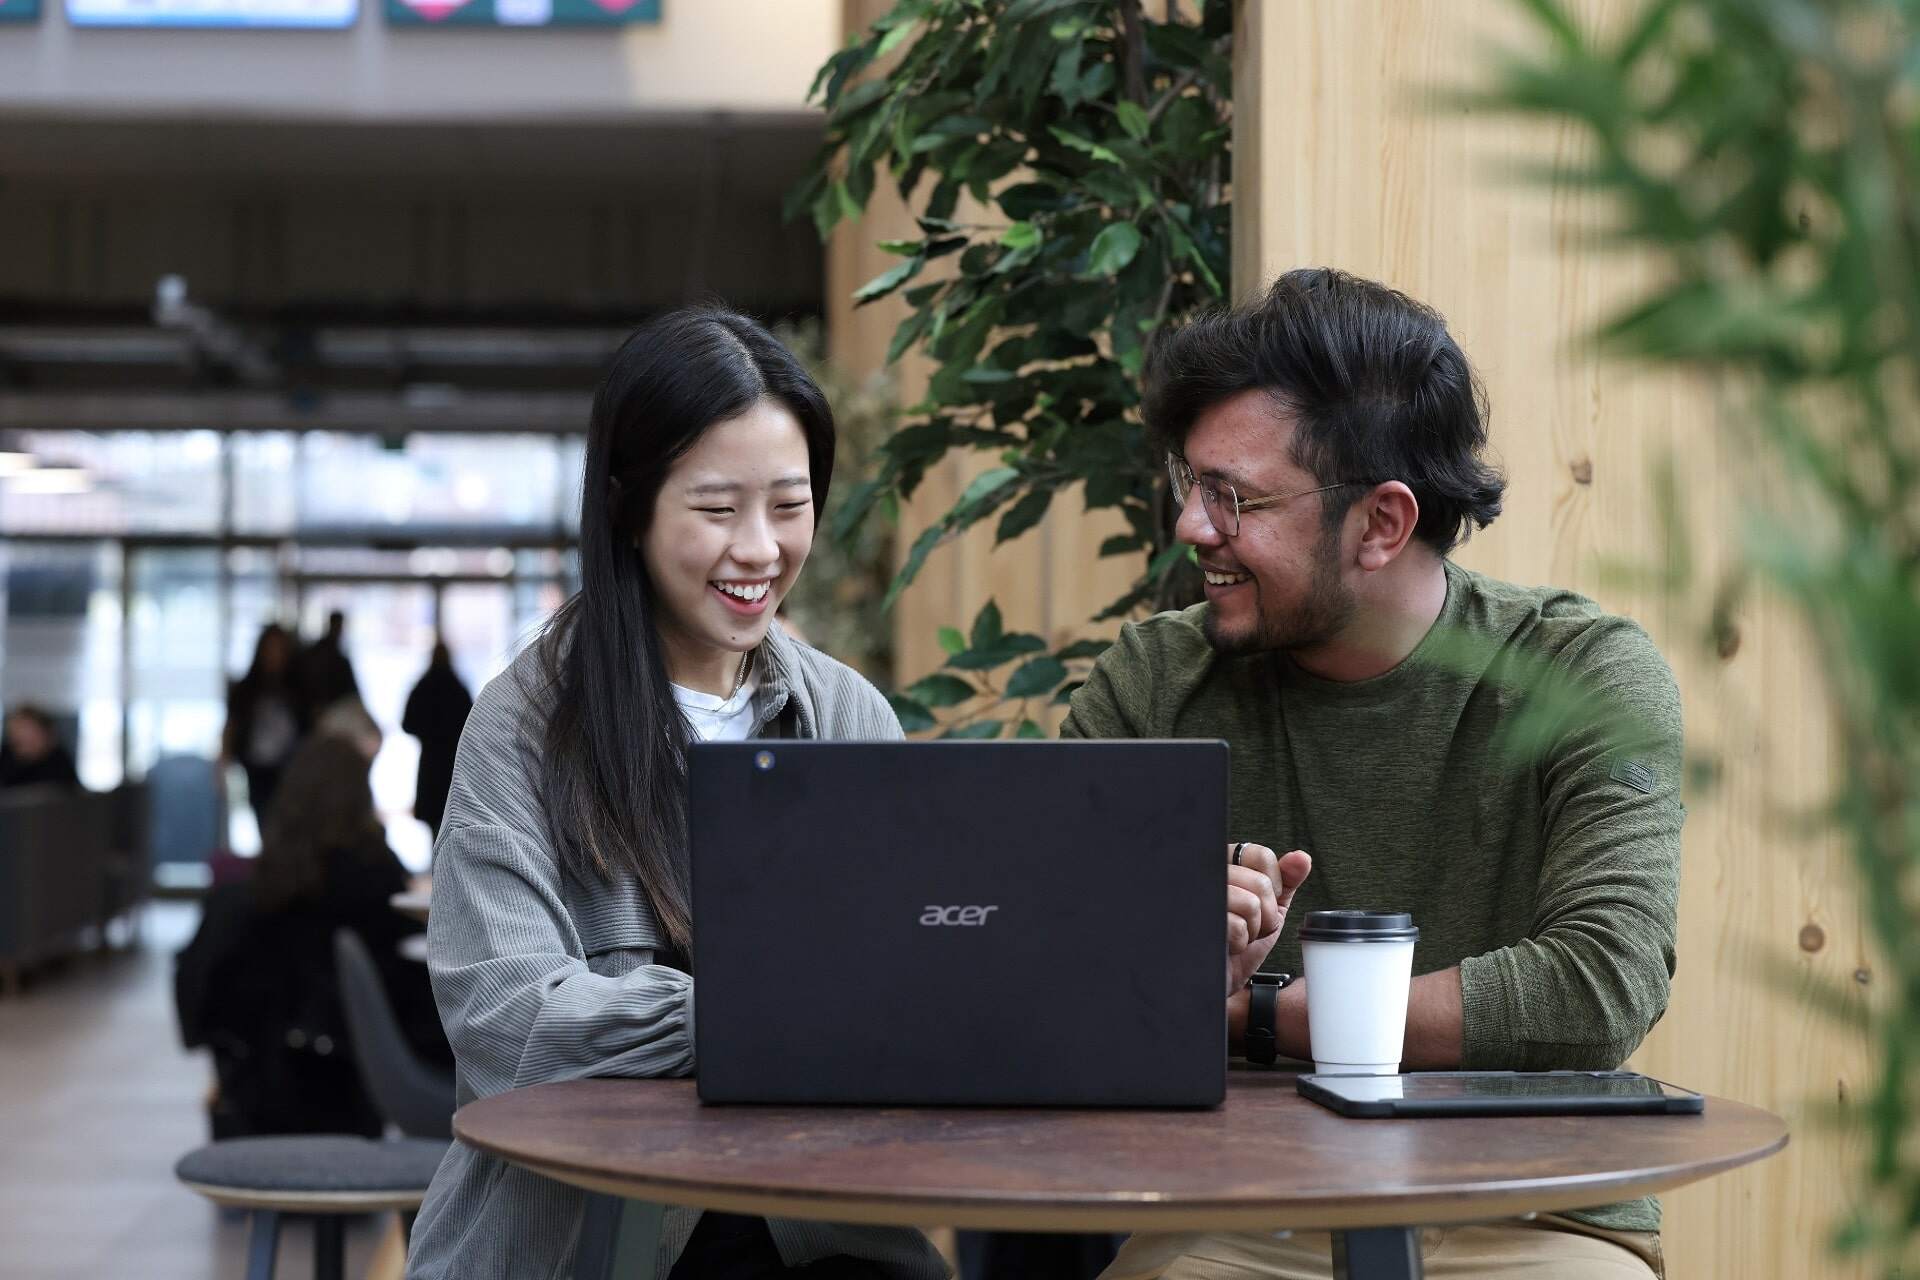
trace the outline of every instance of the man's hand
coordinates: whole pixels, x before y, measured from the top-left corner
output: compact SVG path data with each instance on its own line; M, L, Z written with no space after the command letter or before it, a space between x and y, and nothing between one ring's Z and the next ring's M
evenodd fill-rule
M1228 889L1227 996L1243 988L1250 975L1257 970L1277 942L1294 894L1311 871L1311 857L1299 849L1280 856L1265 846L1247 843L1228 846L1228 856L1231 861L1235 847L1241 851L1237 864L1228 867Z

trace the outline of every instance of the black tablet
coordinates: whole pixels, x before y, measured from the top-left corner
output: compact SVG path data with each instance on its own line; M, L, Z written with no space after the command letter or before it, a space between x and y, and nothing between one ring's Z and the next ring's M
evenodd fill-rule
M1357 1117L1429 1117L1518 1114L1699 1114L1705 1106L1703 1097L1631 1071L1582 1072L1578 1071L1528 1072L1462 1071L1409 1073L1393 1076L1303 1074L1296 1079L1298 1093L1343 1115Z

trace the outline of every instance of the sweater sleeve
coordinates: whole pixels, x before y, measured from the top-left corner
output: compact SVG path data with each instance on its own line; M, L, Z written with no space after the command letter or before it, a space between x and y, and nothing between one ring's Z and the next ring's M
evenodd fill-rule
M1149 722L1154 690L1152 655L1138 623L1124 625L1117 640L1100 656L1086 681L1072 694L1069 710L1060 727L1059 736L1064 739L1122 739L1154 736Z
M535 1082L599 1076L689 1075L693 1068L693 981L684 971L650 962L661 939L628 899L640 893L634 885L582 911L568 899L535 789L537 745L527 737L524 694L515 689L512 668L485 691L461 738L443 833L437 845L429 939L429 966L436 1002L459 1068L462 1095L484 1096Z
M1644 631L1623 619L1610 619L1560 658L1568 689L1577 693L1540 759L1545 851L1531 928L1523 941L1463 962L1464 1067L1519 1069L1611 1069L1631 1054L1665 1010L1674 966L1681 830L1685 814L1680 794L1683 747L1680 699L1672 674Z

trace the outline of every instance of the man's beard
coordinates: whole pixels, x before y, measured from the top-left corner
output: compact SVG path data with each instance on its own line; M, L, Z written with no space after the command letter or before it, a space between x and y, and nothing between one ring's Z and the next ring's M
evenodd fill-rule
M1255 592L1255 624L1250 630L1234 634L1223 629L1217 609L1209 607L1204 616L1204 633L1212 648L1226 657L1273 651L1296 652L1317 647L1334 638L1352 619L1356 606L1351 592L1340 582L1338 570L1340 529L1326 530L1313 550L1313 563L1306 596L1297 607L1275 617L1265 608L1258 576L1251 582Z

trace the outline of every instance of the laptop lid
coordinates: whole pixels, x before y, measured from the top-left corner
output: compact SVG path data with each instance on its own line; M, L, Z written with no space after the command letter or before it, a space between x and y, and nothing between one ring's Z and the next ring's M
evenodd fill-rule
M863 743L765 740L691 746L689 767L697 1073L704 1101L891 1104L1217 1105L1224 1095L1226 1048L1224 988L1228 747L1219 741L917 742Z

